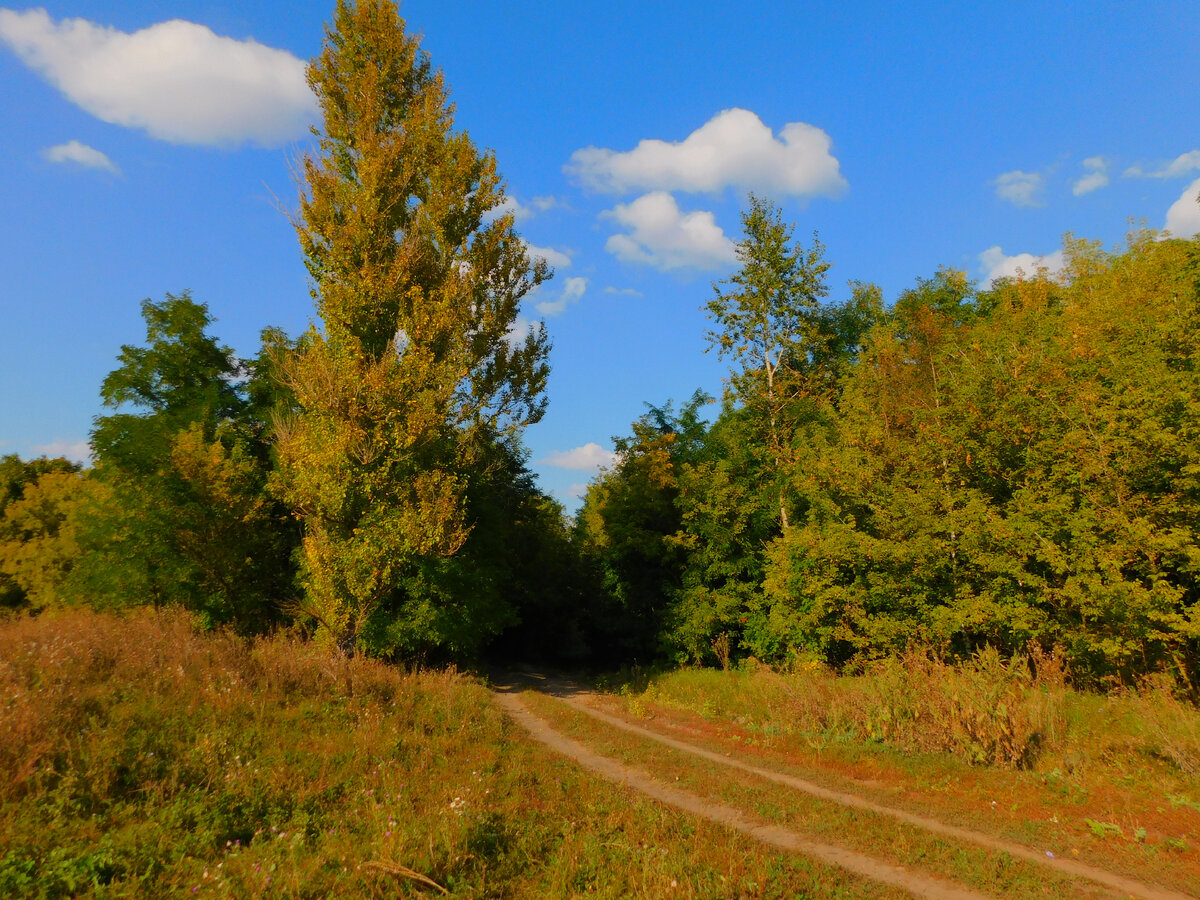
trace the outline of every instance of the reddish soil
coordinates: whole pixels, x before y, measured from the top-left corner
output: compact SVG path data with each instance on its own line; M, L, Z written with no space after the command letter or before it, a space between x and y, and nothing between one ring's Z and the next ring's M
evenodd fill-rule
M1150 900L1188 900L1189 895L1147 883L1076 860L1058 857L1013 841L897 807L845 790L840 790L752 764L745 757L764 759L775 756L765 748L743 743L752 735L732 735L737 745L719 753L630 722L603 709L600 698L569 683L538 678L536 688L607 725L712 762L833 802L883 815L938 835L1000 852L1114 889L1125 895ZM514 718L542 742L608 778L619 781L665 803L734 827L767 843L833 863L868 878L902 887L922 897L972 897L980 895L936 877L918 874L844 848L817 843L797 833L762 822L754 822L740 812L664 785L640 772L596 754L574 741L559 734L525 708L511 686L497 695ZM693 738L729 746L730 734L697 717L685 716L686 722L667 720L655 723ZM845 779L878 797L880 787L893 796L906 792L904 787L875 779L888 775L873 766L852 766L857 771L841 773Z

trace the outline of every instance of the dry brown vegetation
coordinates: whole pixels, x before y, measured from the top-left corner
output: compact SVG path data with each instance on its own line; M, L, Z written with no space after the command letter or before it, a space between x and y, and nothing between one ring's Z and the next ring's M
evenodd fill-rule
M251 642L223 632L204 633L184 614L145 611L122 617L84 612L0 621L0 896L34 898L196 896L263 897L406 897L449 893L468 897L788 897L801 896L894 897L900 894L803 857L782 855L714 825L695 821L588 775L529 741L494 706L481 681L453 671L406 672L369 659L340 659L287 634Z

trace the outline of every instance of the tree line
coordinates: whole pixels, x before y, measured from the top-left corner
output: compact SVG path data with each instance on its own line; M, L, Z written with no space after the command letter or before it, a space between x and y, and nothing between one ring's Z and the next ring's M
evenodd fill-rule
M830 302L824 247L799 243L771 201L752 196L743 215L738 270L708 298L709 348L731 364L725 391L710 422L706 394L649 408L616 443L617 461L593 480L574 519L536 486L520 436L545 412L549 343L543 327L515 328L522 298L552 275L515 233L494 158L455 128L444 81L388 0L340 0L308 79L324 113L315 148L304 160L296 225L318 320L298 338L265 328L257 356L243 360L213 337L208 309L185 292L142 304L146 342L122 347L91 436L94 463L85 470L64 460L0 459L0 603L11 610L180 604L209 624L255 633L292 623L335 650L409 660L474 659L486 653L608 664L637 659L709 664L751 657L777 665L816 660L850 671L916 642L949 659L990 647L1014 655L1034 643L1059 650L1078 679L1098 683L1167 670L1189 688L1197 677L1200 468L1200 387L1197 383L1200 243L1139 231L1116 251L1067 236L1064 269L979 286L943 268L886 305L876 286L851 282L847 299Z
M1081 683L1126 683L1150 672L1169 672L1187 689L1196 683L1200 629L1197 576L1200 559L1200 243L1139 230L1118 250L1067 236L1064 271L999 280L984 290L950 268L918 281L887 308L873 285L851 284L849 300L827 303L826 264L819 241L802 247L771 203L755 197L744 215L739 271L709 299L711 347L733 363L719 412L710 425L699 414L710 398L698 393L680 408L651 406L619 443L620 460L590 486L576 532L627 620L628 651L706 664L747 656L778 664L814 660L851 670L916 643L946 658L966 658L986 647L1017 655L1035 644L1059 653Z

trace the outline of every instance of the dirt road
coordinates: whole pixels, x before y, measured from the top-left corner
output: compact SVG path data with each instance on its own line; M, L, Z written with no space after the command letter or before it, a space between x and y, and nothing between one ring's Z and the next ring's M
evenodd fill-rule
M1072 860L1059 859L1020 844L885 805L851 793L834 790L797 777L769 770L653 731L596 708L592 695L567 682L535 677L504 677L494 678L497 700L535 739L593 771L673 807L728 826L768 844L830 863L875 881L900 887L917 896L942 900L953 898L980 898L985 895L937 877L903 868L846 848L814 841L803 834L751 818L734 809L663 784L645 773L601 755L554 730L521 702L520 691L532 688L548 694L607 725L700 758L835 803L885 816L942 836L1027 860L1076 878L1086 879L1129 896L1155 900L1189 900L1188 896Z

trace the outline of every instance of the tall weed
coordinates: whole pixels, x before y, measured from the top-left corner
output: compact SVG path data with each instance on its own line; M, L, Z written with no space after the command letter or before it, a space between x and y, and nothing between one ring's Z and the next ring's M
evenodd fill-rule
M1060 742L1065 731L1064 698L1067 690L1055 658L1042 652L1034 661L1021 656L1005 661L995 650L985 649L963 663L951 665L922 649L911 649L900 656L882 659L860 676L839 676L815 661L801 662L789 673L778 673L757 665L728 677L693 669L655 680L646 690L648 699L690 709L708 717L727 716L764 731L803 734L815 747L842 740L881 742L908 751L949 752L974 764L1021 768L1031 766L1042 749Z
M1200 775L1200 711L1179 696L1177 683L1168 676L1161 675L1145 679L1136 691L1131 692L1126 701L1143 727L1149 751L1167 762L1185 775L1194 778Z
M1055 741L1062 733L1061 695L1034 683L1027 660L1018 656L1006 662L995 649L985 648L963 663L950 666L929 653L911 650L899 657L882 661L864 682L864 697L870 737L913 750L950 752L974 764L1029 768L1043 744Z

